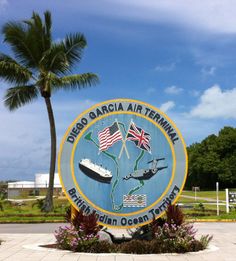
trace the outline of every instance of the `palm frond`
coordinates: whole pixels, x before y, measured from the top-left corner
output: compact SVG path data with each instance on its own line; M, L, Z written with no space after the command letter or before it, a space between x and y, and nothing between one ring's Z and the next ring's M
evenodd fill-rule
M29 27L29 34L35 37L36 42L34 42L40 55L37 60L38 62L41 58L43 53L51 47L51 28L50 13L48 12L45 13L45 19L44 24L41 18L38 13L33 12L32 19L32 23Z
M72 66L77 62L80 62L82 55L83 50L85 47L87 43L85 38L82 34L76 33L77 34L73 34L67 35L65 39L58 43L56 43L52 44L51 48L45 52L40 62L40 65L47 70L48 70L56 74L60 74L64 75L71 71Z
M10 22L5 24L2 31L4 36L4 41L10 44L12 50L17 60L22 64L27 67L34 68L39 68L39 61L41 60L44 52L51 48L51 17L50 12L46 11L44 15L45 15L45 21L42 21L41 17L37 13L33 12L31 19L20 22Z
M92 73L85 73L83 74L79 74L67 76L62 77L58 78L57 77L52 79L51 81L52 85L52 89L56 90L61 89L70 89L72 90L79 89L90 86L95 85L99 83L99 79L97 75Z
M11 83L18 84L25 84L30 80L32 76L32 72L31 72L26 68L17 63L14 59L7 55L0 53L0 77L1 77L5 80Z
M14 87L7 89L5 96L4 103L7 108L12 111L30 102L34 99L38 97L39 93L39 92L36 86L32 85L27 85L25 86L20 86Z
M46 11L44 14L45 26L45 33L48 40L51 46L51 32L52 22L51 15L50 11Z
M34 11L32 15L32 19L33 21L32 26L34 26L36 30L40 31L38 32L42 31L43 27L43 25L40 15L35 12Z
M44 71L48 71L53 73L56 74L64 74L67 72L68 72L69 65L66 58L65 52L63 51L63 47L59 46L56 44L52 44L51 48L49 50L45 51L41 59L39 65L41 69L42 67Z
M73 64L80 61L81 59L82 53L87 44L86 40L83 34L77 33L73 34L71 34L67 35L64 41L65 52L67 59L68 62L70 66L73 66Z
M34 36L29 34L28 26L29 25L25 23L13 22L9 22L4 25L3 28L2 32L4 36L4 42L6 42L10 45L13 52L15 56L17 61L25 66L34 68L37 66L36 51L34 46L35 42Z

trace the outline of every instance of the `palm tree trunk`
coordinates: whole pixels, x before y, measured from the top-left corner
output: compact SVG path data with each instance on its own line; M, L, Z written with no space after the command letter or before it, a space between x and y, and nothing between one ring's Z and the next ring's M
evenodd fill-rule
M47 109L50 126L51 146L51 154L50 165L49 180L49 184L46 197L43 208L43 211L48 212L52 211L53 209L53 199L54 179L55 170L56 156L56 133L54 117L52 108L51 103L50 97L44 97Z

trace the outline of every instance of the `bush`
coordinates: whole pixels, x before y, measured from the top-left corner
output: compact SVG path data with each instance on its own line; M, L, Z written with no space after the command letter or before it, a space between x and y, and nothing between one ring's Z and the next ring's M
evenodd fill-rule
M74 216L72 220L71 219L71 224L73 225L76 230L81 231L86 235L96 235L100 229L100 228L97 222L97 217L94 211L92 214L86 215L81 211L78 212L76 211Z
M176 224L178 226L182 224L183 224L184 220L184 215L182 211L179 207L178 205L169 205L166 211L167 221L168 224Z
M0 200L0 211L4 211L3 202L4 201Z
M192 224L188 223L184 223L179 226L172 224L165 223L162 227L158 227L154 237L152 240L140 240L134 239L130 241L119 244L111 244L106 241L99 241L99 236L92 234L86 235L80 226L80 230L76 229L72 225L62 228L61 226L57 232L56 230L55 236L57 241L57 245L60 249L64 249L69 250L80 252L101 253L112 253L119 252L123 253L140 254L174 253L178 253L193 252L205 249L208 245L212 238L208 235L202 236L200 240L195 239L196 230L194 229Z
M100 228L97 223L97 218L95 214L86 215L82 212L76 212L73 220L71 220L70 211L67 212L67 220L70 221L70 225L65 227L61 227L55 233L58 248L80 252L101 253L113 253L118 252L136 254L173 253L178 253L193 252L205 249L208 245L212 238L212 236L207 235L201 237L199 241L195 237L197 231L194 228L192 223L184 222L184 216L181 210L178 206L169 206L166 212L166 220L162 218L155 220L151 223L137 229L133 232L129 231L133 239L128 242L124 242L120 244L110 243L106 241L99 241L98 232Z
M77 210L72 220L71 217L71 213L68 209L66 216L66 218L70 223L70 225L65 227L60 227L58 231L55 232L56 241L59 248L64 249L81 252L91 252L93 247L97 245L99 236L97 234L100 229L97 221L97 217L94 212L92 214L86 215L81 211L77 212ZM98 248L102 248L99 245Z
M203 235L205 236L201 236L200 240L199 240L201 244L203 247L203 249L207 248L207 247L212 239L214 237L209 235Z
M118 249L116 245L114 244L110 244L109 242L105 241L96 241L91 247L89 251L91 253L114 253L118 252Z
M81 229L76 228L72 225L64 227L59 227L59 230L55 232L56 242L59 248L69 250L81 252L90 252L91 247L98 242L98 236L94 236L93 234L85 234L83 230L80 228Z
M160 242L165 242L165 246L161 251L161 253L168 252L184 253L187 252L194 252L206 249L213 237L208 235L202 236L199 241L195 237L197 230L195 230L192 223L184 223L179 226L175 225L170 225L166 224L161 228L159 228L159 230L156 235L156 239Z
M42 211L44 205L45 199L46 198L41 198L43 199L37 199L36 202L35 202L32 204L32 208L34 208L34 206L35 206Z
M118 251L123 253L140 254L145 254L150 253L150 249L149 245L150 245L149 241L141 240L136 240L134 239L129 242L123 243L117 246L118 250Z
M58 248L66 250L71 250L73 245L72 242L75 239L73 238L77 235L74 235L74 230L73 232L72 227L59 227L59 228L54 234L56 238L56 241Z

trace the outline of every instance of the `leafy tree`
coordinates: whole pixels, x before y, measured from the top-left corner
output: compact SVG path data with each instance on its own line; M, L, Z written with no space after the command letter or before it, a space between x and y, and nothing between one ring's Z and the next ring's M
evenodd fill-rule
M4 37L4 42L9 45L13 55L12 57L4 53L0 53L0 77L9 83L13 86L6 91L5 98L5 104L8 109L12 111L24 105L33 101L40 96L43 98L47 109L50 126L51 144L51 152L49 186L44 206L44 211L51 211L53 208L53 189L56 155L56 134L54 118L51 102L51 96L53 92L61 89L68 90L74 90L93 85L98 83L98 78L96 74L91 73L75 74L71 74L72 70L76 63L80 62L83 50L87 45L85 37L79 33L70 34L66 35L65 39L59 42L54 42L52 38L52 21L50 11L45 11L43 19L37 13L33 12L31 19L19 22L12 21L7 23L3 26L2 32Z
M225 127L220 131L218 136L214 135L210 135L200 143L196 143L189 146L188 150L189 158L189 173L186 184L186 187L190 188L193 186L199 186L204 189L214 189L217 181L221 182L220 183L221 187L236 187L236 169L235 165L236 161L236 129L231 127Z

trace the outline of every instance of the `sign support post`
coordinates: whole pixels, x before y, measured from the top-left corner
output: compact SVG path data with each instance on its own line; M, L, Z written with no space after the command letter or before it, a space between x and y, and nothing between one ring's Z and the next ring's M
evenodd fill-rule
M219 182L216 182L216 198L217 212L217 216L219 216L219 198L218 194L219 190Z
M229 188L225 189L226 195L226 213L229 213L229 196L228 189Z
M71 204L71 219L72 221L75 217L77 212L76 208L74 208Z
M195 193L195 202L197 199L197 187L196 186L194 187Z

